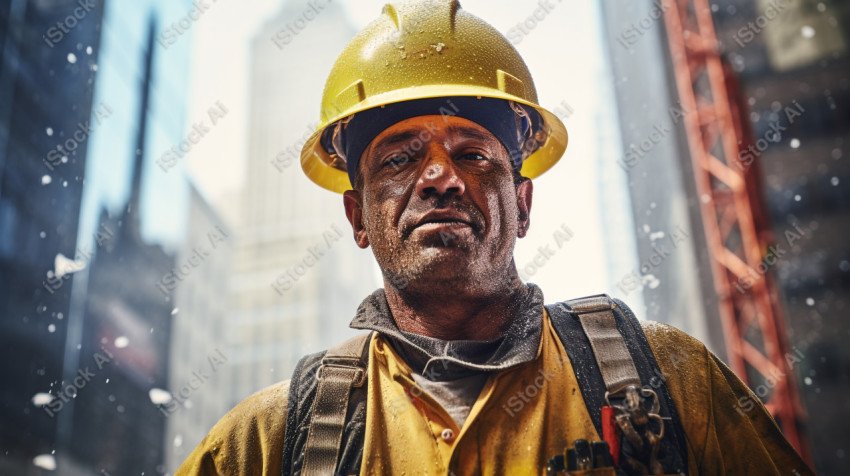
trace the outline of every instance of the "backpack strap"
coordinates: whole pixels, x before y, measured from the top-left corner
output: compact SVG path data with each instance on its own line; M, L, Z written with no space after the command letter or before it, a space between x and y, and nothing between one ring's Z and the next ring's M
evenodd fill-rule
M366 371L368 366L368 349L372 333L355 336L323 353L308 355L300 360L293 374L290 390L290 409L287 417L283 461L283 474L336 474L340 471L350 472L355 464L359 467L365 418ZM361 442L351 446L350 441Z
M662 439L660 445L660 460L667 473L687 474L687 456L684 433L678 414L664 382L664 378L638 321L626 305L603 294L581 298L546 306L553 325L569 356L587 408L598 434L602 435L602 407L607 405L606 392L614 393L630 385L649 386L656 392L660 406L659 413L665 421L667 436Z

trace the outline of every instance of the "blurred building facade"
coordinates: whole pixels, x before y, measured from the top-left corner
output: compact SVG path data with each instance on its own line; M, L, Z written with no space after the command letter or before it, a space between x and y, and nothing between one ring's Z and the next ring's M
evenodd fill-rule
M234 233L198 189L192 186L190 192L187 240L177 256L177 262L196 266L176 288L175 308L171 312L171 358L169 395L165 395L161 409L168 418L165 444L167 472L173 473L193 448L200 442L210 429L230 408L230 367L226 331L229 312L224 298L228 295Z
M0 397L0 474L25 474L33 469L33 457L49 454L55 447L57 418L36 405L52 399L49 393L61 379L71 291L67 276L47 276L58 266L64 269L68 258L75 259L84 172L88 146L86 129L95 118L93 104L94 59L84 47L98 48L104 5L97 1L75 28L65 33L54 27L73 17L76 4L0 0L0 49L2 56L0 67L0 283L0 370L7 380ZM45 464L50 466L51 458L44 456Z
M777 282L778 293L773 298L785 320L790 347L806 356L793 369L805 407L810 409L804 429L818 474L843 474L847 464L850 433L844 423L850 414L850 405L840 389L847 387L850 362L846 344L850 327L843 315L847 306L850 263L846 238L850 232L848 169L845 150L850 121L850 58L848 54L848 5L844 2L811 2L796 0L729 0L710 3L722 55L731 67L734 99L746 136L733 165L757 177L747 193L767 211L762 223L762 240L772 246L764 250L765 272ZM670 321L686 330L705 329L708 342L717 353L722 347L721 327L707 258L693 171L681 119L688 112L679 104L665 37L663 14L666 3L644 1L603 4L621 119L623 161L630 174L633 208L637 223L663 206L668 228L685 223L689 250L668 255L689 254L690 264L672 259L661 260L660 270L668 276L680 275L685 281L662 280L657 290L643 290L659 319L676 314L687 322ZM641 260L653 258L652 238L639 234ZM731 292L749 292L746 281ZM690 286L691 294L682 291L681 286ZM644 68L651 63L665 68Z
M188 43L164 45L157 40L162 23L171 24L188 13L190 2L141 1L132 3L11 0L0 2L0 42L3 64L0 74L0 224L2 329L0 347L4 372L16 385L2 391L2 449L0 471L4 474L36 474L49 469L65 474L163 473L165 421L150 391L168 386L171 296L155 286L173 267L175 251L182 237L181 197L186 180L179 170L170 173L154 168L154 157L181 140L184 118L182 104Z
M162 152L181 142L185 115L181 94L186 85L179 72L185 68L189 45L167 45L160 41L161 31L189 11L188 2L148 2L119 6L107 3L98 66L95 100L111 106L114 112L100 130L93 131L81 213L81 246L92 250L92 263L75 275L63 378L68 381L96 355L107 361L90 369L94 376L59 416L59 467L84 474L92 470L110 473L137 472L164 473L164 442L167 418L154 397L169 386L171 313L174 306L174 287L162 285L164 277L175 270L177 250L183 234L185 181L178 166L174 170L154 166ZM83 229L116 230L110 240L88 240Z
M637 230L631 210L632 203L627 170L621 167L620 142L617 109L614 99L613 86L607 81L611 76L611 65L606 56L602 61L602 67L599 73L599 108L595 113L595 130L597 138L598 158L595 162L596 168L598 199L602 213L600 221L602 225L602 236L607 264L607 294L622 300L634 310L636 315L642 319L647 318L647 310L643 300L642 292L644 285L651 288L659 284L648 276L643 278L638 260L636 232L623 234L622 230ZM599 36L600 44L604 45L603 36L604 32L600 27ZM600 50L607 52L603 45Z
M273 383L289 378L298 359L306 353L319 351L353 334L348 325L362 299L377 287L373 274L373 259L370 250L360 250L353 244L340 197L317 187L305 178L300 168L300 148L317 125L323 82L338 54L355 33L339 4L327 3L319 10L314 2L288 1L278 15L268 21L258 32L251 44L249 140L247 176L241 200L232 284L232 314L227 332L231 353L229 360L233 373L231 400L233 405L249 394Z

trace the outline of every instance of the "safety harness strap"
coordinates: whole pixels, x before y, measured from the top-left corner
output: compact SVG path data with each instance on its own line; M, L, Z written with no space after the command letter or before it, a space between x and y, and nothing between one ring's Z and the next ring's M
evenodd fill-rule
M366 380L366 372L368 361L366 349L370 340L371 333L354 337L327 351L316 374L317 382L316 394L311 410L311 415L304 452L303 474L335 474L343 434L345 427L349 400L352 390L363 386Z
M613 311L613 303L607 295L596 295L568 301L572 311L578 315L580 323L592 347L594 356L608 392L616 393L630 385L640 386L641 382L636 368L622 335L618 329Z
M658 411L668 427L667 436L661 440L659 458L667 473L687 474L687 455L684 431L677 410L665 384L665 379L661 371L639 323L629 308L623 303L604 294L575 299L551 305L546 305L553 326L568 354L586 406L599 435L603 434L601 409L608 404L606 393L615 393L620 388L648 386L656 392L660 407Z

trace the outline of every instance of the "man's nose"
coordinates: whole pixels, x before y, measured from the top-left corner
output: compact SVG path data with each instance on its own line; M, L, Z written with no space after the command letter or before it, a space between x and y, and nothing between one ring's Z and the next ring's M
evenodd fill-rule
M427 198L431 195L446 196L444 195L453 194L459 196L463 194L465 190L465 184L458 174L454 162L447 152L439 144L432 144L427 157L426 157L416 185L416 193L423 199Z

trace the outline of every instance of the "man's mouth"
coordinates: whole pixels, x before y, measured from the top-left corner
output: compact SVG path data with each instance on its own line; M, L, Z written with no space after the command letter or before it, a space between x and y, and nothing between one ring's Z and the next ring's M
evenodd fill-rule
M451 228L464 227L471 228L470 224L466 222L454 220L445 220L441 221L431 221L422 223L416 226L413 230L438 230Z
M407 235L409 235L416 231L424 232L435 231L458 232L464 229L475 230L475 225L467 216L457 211L451 210L435 210L427 213L418 220L415 225L409 228Z

